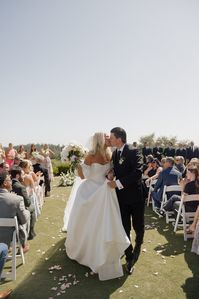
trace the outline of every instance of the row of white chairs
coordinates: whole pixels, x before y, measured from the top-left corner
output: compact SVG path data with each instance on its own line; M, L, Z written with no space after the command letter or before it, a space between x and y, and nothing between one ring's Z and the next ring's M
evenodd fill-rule
M9 252L8 259L11 259L11 270L10 272L6 272L5 269L2 274L2 278L8 278L6 279L16 280L16 269L17 263L16 259L17 257L21 257L23 266L25 264L25 260L22 246L20 242L19 235L19 231L17 218L16 216L13 218L0 218L0 227L4 227L13 228L13 232L11 246L11 251Z
M177 212L177 216L175 219L176 213L173 211L166 211L165 213L166 223L173 222L175 222L174 228L174 232L176 232L178 228L183 228L184 239L186 242L188 238L192 238L195 236L194 235L188 232L187 229L191 223L192 223L194 218L195 212L187 212L185 206L187 202L199 201L199 194L190 195L184 194L181 186L179 185L173 185L169 186L164 186L164 188L162 197L161 208L159 209L163 209L163 208L166 203L168 199L167 196L168 192L173 192L179 194L181 196L179 208ZM149 193L147 201L147 205L148 207L151 201L152 204L152 208L155 212L155 209L154 202L151 196L151 193L157 180L152 180L150 183L149 189ZM182 224L179 224L180 217L182 220Z

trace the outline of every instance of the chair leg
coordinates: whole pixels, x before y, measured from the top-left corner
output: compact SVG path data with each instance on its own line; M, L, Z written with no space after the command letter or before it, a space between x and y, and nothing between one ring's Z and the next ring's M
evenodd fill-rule
M13 238L12 253L12 273L11 275L13 280L16 280L16 253L17 255L16 249L17 251L16 244L16 230L13 234Z

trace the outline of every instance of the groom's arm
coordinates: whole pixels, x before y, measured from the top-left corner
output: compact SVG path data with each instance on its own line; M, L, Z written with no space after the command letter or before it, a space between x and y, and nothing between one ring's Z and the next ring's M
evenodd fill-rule
M130 185L134 182L141 180L142 174L142 157L139 151L140 150L131 150L128 155L128 157L127 157L130 164L130 167L132 170L129 174L123 177L118 178L116 181L108 182L108 185L112 188L117 188L120 190Z

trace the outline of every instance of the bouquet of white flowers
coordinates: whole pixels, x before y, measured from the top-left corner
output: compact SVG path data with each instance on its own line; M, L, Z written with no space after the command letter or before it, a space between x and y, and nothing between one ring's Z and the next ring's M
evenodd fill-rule
M60 175L59 187L60 186L72 186L74 182L75 178L75 174L71 172L69 172L66 174L62 172Z
M87 149L83 147L84 146L77 144L71 143L69 144L63 148L61 154L61 158L62 162L66 161L67 162L70 164L70 171L74 172L75 168L83 161L83 157L84 158L87 151Z

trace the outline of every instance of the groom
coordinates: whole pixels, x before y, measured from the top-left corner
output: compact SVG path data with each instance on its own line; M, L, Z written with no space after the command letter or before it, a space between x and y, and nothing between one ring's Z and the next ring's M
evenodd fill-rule
M142 160L141 155L138 150L132 148L126 144L126 134L125 130L119 127L116 127L111 130L110 140L111 146L117 148L113 153L112 160L113 162L116 179L117 180L108 182L108 185L112 188L116 188L116 191L119 203L123 226L130 241L131 222L136 235L135 242L135 247L133 248L132 244L125 250L126 262L126 269L128 274L132 273L134 265L138 259L143 241L144 231L144 200L142 194L142 187L141 183L142 171Z

